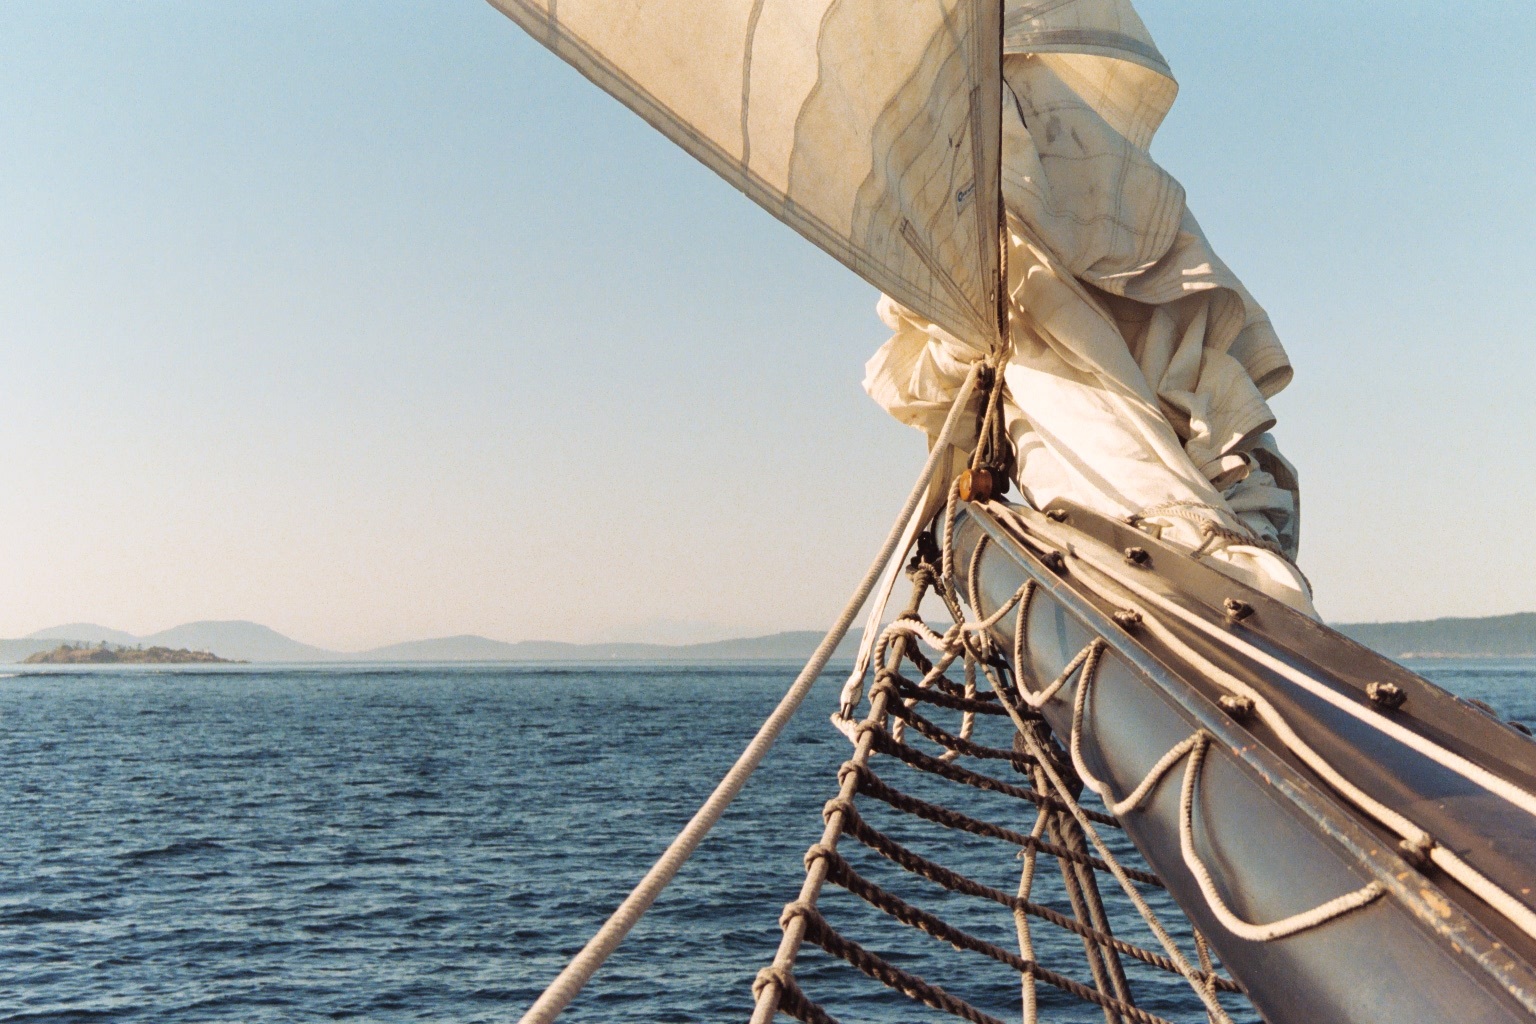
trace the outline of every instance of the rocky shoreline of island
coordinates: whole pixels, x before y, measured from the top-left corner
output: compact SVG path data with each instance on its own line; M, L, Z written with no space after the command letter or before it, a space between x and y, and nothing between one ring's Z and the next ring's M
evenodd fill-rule
M161 646L141 647L112 646L105 643L90 645L65 643L51 650L34 653L23 660L22 664L171 664L238 663L230 659L223 658L207 651L195 651L184 648L176 649Z

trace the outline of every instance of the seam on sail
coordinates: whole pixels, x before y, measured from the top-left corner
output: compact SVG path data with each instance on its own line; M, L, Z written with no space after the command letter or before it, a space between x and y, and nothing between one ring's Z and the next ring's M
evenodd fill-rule
M741 151L740 163L744 172L748 169L750 162L750 135L749 130L751 71L756 32L764 5L766 0L754 0L748 19L742 61L742 77L740 113Z
M886 294L921 295L933 308L933 312L944 314L956 325L964 324L980 338L989 338L995 329L981 322L968 300L956 305L890 267L871 260L846 237L819 218L803 210L793 199L741 164L718 144L698 134L673 110L579 38L560 31L543 8L536 8L527 0L494 0L497 7L541 41L554 29L557 37L544 44L584 75L744 193L749 198Z
M982 321L979 314L971 308L971 304L959 286L925 246L915 227L910 220L903 218L899 231L902 237L937 280L966 311L974 326L980 326Z

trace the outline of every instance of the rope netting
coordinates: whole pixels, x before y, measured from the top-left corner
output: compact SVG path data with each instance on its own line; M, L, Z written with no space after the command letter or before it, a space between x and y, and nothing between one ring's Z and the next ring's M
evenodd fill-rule
M1063 1001L1080 1003L1109 1023L1161 1024L1167 1020L1138 1002L1138 991L1155 990L1150 1005L1170 1013L1169 980L1188 987L1208 1021L1230 1022L1232 1007L1256 1017L1237 984L1220 973L1202 936L1189 928L1195 963L1179 948L1144 896L1172 908L1155 873L1124 863L1139 859L1113 815L1080 804L1084 787L1069 755L1034 708L1041 697L1016 684L1010 663L985 632L1026 595L1023 590L984 621L967 621L958 601L948 549L953 516L945 516L943 551L931 532L922 535L906 572L913 584L909 605L880 636L873 653L876 672L865 717L854 723L850 712L863 701L856 672L836 721L854 743L854 753L838 770L839 793L824 806L824 834L805 854L806 877L798 898L786 906L779 922L784 932L777 958L756 977L754 1022L765 1024L778 1013L812 1024L836 1020L796 979L794 964L807 943L915 1002L978 1024L1001 1020L954 990L954 978L978 978L969 967L945 971L942 984L908 969L923 958L879 922L893 920L926 937L1010 970L1018 980L1023 1022L1032 1024ZM1005 889L940 863L941 851L956 851L956 840L932 842L931 825L993 849L965 851L968 864L1020 862L1018 881ZM1117 935L1104 896L1121 888L1161 948L1149 948ZM1091 644L1047 691L1092 676L1100 648ZM930 592L946 607L954 623L942 634L928 627L918 614ZM853 940L827 916L834 901L838 919L868 927L884 953ZM944 805L964 790L968 812L986 800L998 823ZM1042 964L1043 953L1079 950L1074 966ZM827 884L849 896L818 905ZM949 921L918 903L945 903ZM938 720L956 714L959 726L947 730ZM963 667L963 682L948 678L953 667ZM1043 942L1042 925L1055 933Z

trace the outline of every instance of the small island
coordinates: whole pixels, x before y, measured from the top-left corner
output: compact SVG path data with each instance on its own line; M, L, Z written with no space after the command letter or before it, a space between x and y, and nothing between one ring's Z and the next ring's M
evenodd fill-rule
M210 652L168 648L162 646L126 648L122 646L110 647L104 642L96 646L63 644L53 650L34 653L24 660L23 664L182 664L205 663L236 663L228 659L219 657Z

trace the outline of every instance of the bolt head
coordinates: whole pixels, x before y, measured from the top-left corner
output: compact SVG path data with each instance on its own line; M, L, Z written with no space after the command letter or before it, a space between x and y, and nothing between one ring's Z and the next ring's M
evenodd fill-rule
M1397 684L1389 682L1373 682L1367 685L1367 695L1376 705L1387 710L1394 710L1402 706L1407 698L1406 692Z
M1252 699L1243 695L1227 694L1221 696L1218 700L1219 705L1230 715L1239 720L1244 720L1252 716L1255 710L1255 705Z

